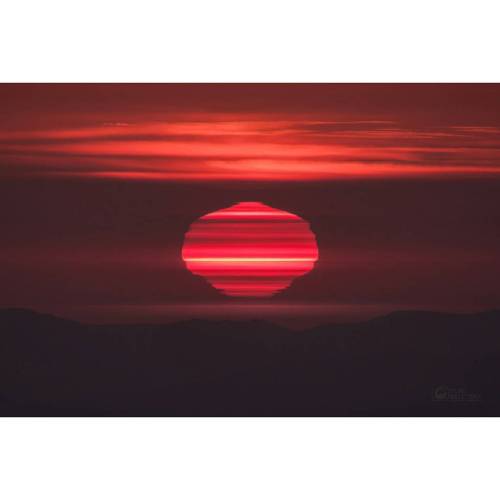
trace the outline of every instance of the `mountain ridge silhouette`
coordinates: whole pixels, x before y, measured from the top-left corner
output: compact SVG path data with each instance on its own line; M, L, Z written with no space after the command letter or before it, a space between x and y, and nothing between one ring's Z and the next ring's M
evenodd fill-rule
M398 311L361 322L328 324L298 331L261 320L239 321L202 320L198 319L166 324L111 325L82 323L27 309L0 309L0 415L177 416L254 416L437 415L500 415L500 310L463 314L444 313L432 311Z

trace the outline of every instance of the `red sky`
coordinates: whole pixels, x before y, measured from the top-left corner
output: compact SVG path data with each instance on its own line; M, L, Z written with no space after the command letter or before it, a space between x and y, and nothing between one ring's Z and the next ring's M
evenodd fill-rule
M309 221L317 237L321 258L313 272L299 280L272 303L260 304L268 311L271 304L290 315L290 304L302 304L299 309L325 315L339 311L379 311L410 307L463 310L499 307L500 286L494 277L498 271L500 208L500 85L0 85L0 219L3 244L0 248L0 280L10 285L0 293L0 306L23 306L86 317L97 308L99 319L113 321L145 307L173 312L172 308L202 311L211 302L227 308L229 304L200 279L185 271L180 257L183 235L198 216L243 201L257 201L297 214Z

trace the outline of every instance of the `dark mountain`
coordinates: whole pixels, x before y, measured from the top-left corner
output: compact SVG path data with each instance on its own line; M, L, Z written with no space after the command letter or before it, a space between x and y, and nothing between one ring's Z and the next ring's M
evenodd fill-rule
M245 416L436 415L500 415L500 311L463 315L418 311L400 311L362 323L327 325L299 332L261 321L190 321L167 325L88 325L22 309L0 310L0 415L44 415Z

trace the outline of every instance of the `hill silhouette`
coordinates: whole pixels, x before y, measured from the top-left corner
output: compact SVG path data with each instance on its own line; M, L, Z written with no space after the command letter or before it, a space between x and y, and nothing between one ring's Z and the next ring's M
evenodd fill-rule
M165 325L89 325L23 309L0 309L0 415L104 416L293 416L500 415L500 310L473 314L450 314L422 311L402 311L355 324L331 324L296 332L264 321L214 321L194 320Z

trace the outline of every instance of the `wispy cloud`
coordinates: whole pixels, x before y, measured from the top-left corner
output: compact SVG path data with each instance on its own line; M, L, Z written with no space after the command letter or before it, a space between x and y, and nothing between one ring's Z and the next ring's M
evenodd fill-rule
M118 122L112 121L65 128L39 128L35 130L0 130L0 176L28 175L33 176L78 176L104 178L167 180L213 179L270 180L313 180L361 177L499 175L500 171L500 128L486 126L458 126L409 128L390 120L328 120L312 117L290 116L228 115L219 118L208 114L201 119L189 119Z

